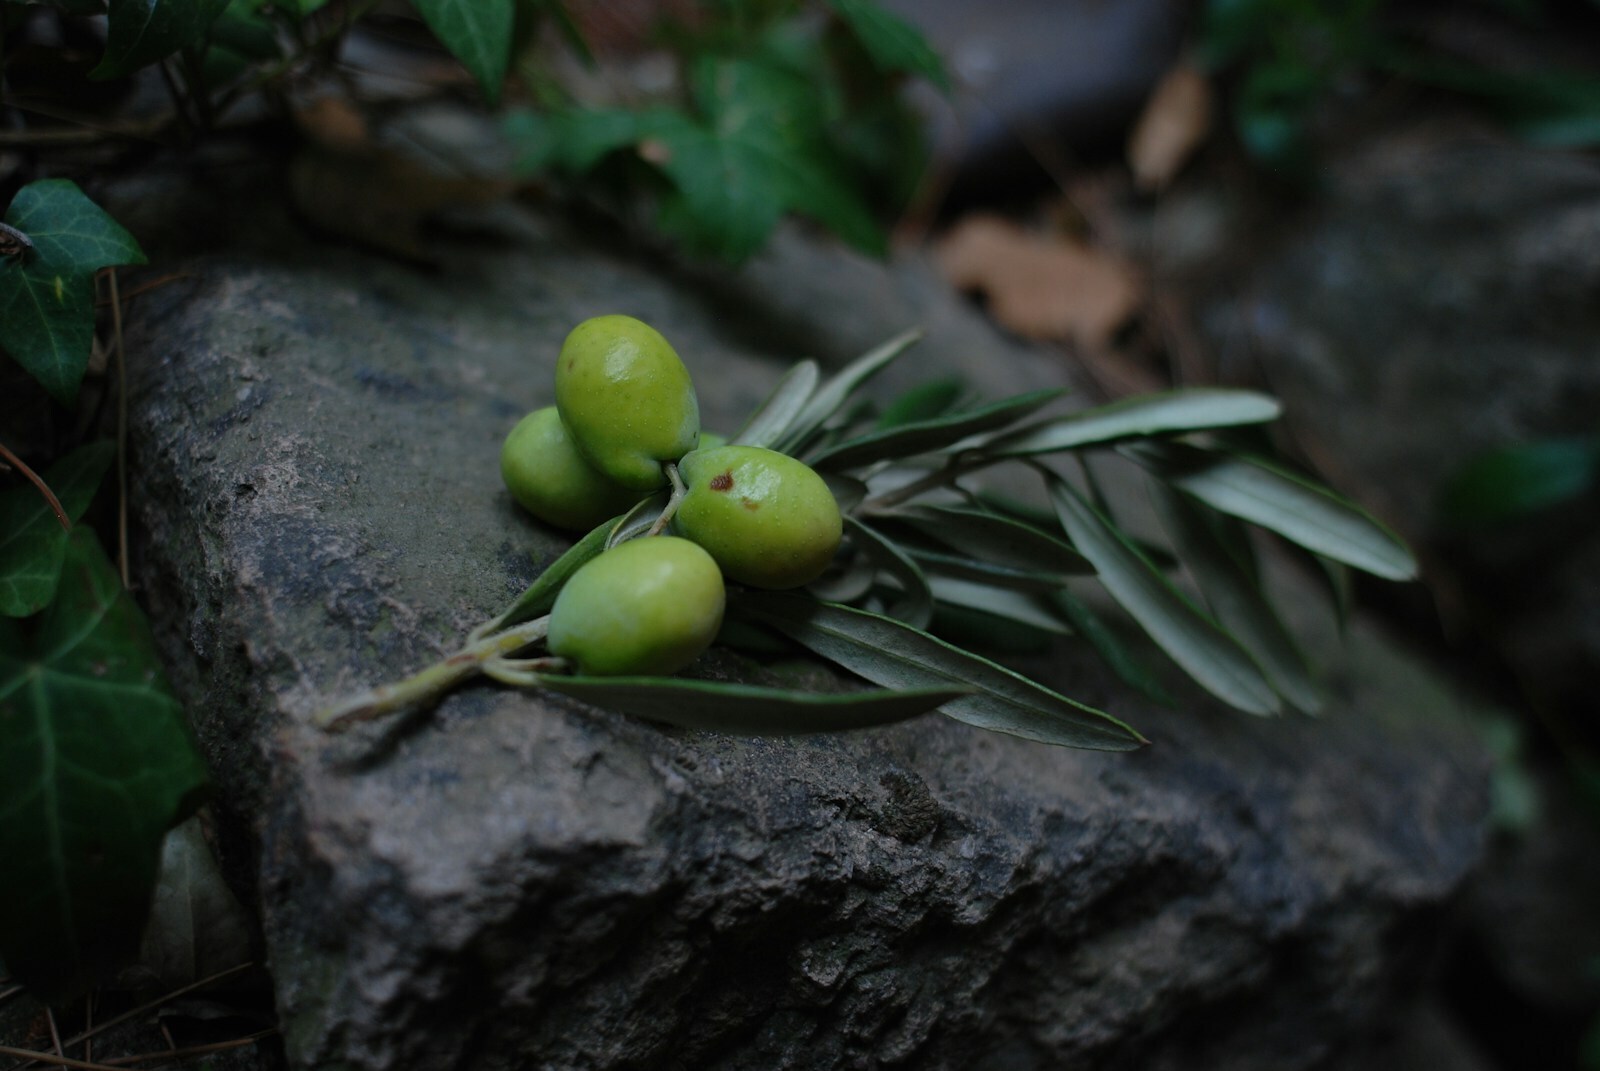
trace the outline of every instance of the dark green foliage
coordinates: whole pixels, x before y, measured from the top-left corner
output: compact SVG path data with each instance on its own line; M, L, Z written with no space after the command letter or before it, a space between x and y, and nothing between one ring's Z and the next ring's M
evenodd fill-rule
M75 996L137 950L164 833L196 807L206 774L187 732L181 707L166 684L145 621L90 531L79 527L68 542L57 599L36 618L23 622L0 620L0 822L0 858L5 858L9 880L0 884L0 949L10 970L44 1000L58 1001Z
M1478 456L1460 468L1444 488L1439 507L1440 522L1451 527L1482 525L1517 520L1590 494L1600 483L1600 437L1576 437L1544 440L1500 448Z
M0 615L24 618L40 611L54 599L69 540L69 532L63 528L44 497L31 484L19 484L0 492ZM69 520L77 521L87 509L115 453L114 443L90 443L56 461L43 476L45 483L55 493Z
M90 355L93 335L94 272L105 266L145 263L145 256L132 236L92 202L70 180L57 179L34 182L18 192L6 214L5 223L27 236L32 245L31 251L0 259L0 345L63 405L73 404Z
M736 262L757 251L780 219L789 212L814 220L865 252L882 253L885 240L880 217L904 204L921 164L920 132L899 100L896 80L909 73L943 80L937 59L912 28L863 0L832 4L840 19L822 32L800 16L800 4L734 6L691 31L680 27L666 37L678 50L685 79L676 96L634 109L565 107L512 114L506 124L523 174L549 171L587 182L620 156L658 178L656 222L692 251Z

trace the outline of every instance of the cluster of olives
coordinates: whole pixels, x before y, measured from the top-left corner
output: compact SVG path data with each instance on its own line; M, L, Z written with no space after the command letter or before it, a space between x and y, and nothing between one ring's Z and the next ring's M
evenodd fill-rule
M823 479L802 461L763 447L715 444L700 430L698 401L688 371L664 336L632 316L608 315L586 320L571 331L561 349L555 374L555 405L532 412L511 431L501 451L502 476L513 497L534 516L557 527L585 531L625 513L645 497L671 486L674 492L664 513L672 534L655 534L618 543L583 566L564 585L551 611L547 647L586 675L667 674L684 667L710 645L720 628L725 602L724 578L755 587L781 590L809 584L829 566L842 537L842 521L837 504Z

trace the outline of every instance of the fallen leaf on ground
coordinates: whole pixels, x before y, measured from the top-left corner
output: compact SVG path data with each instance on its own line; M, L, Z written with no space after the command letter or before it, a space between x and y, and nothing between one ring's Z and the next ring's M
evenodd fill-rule
M1181 63L1169 70L1152 92L1129 138L1126 155L1137 186L1143 192L1158 192L1170 184L1210 133L1213 107L1211 83L1195 66Z
M1082 244L1032 234L997 216L977 213L956 225L935 248L936 261L950 283L960 290L981 292L988 301L990 313L999 323L1018 334L1035 339L1070 340L1088 348L1106 347L1114 333L1133 315L1142 301L1143 289L1137 274L1119 258Z

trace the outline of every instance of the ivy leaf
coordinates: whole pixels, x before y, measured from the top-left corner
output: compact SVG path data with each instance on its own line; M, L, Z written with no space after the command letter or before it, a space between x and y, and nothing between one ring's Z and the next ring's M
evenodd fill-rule
M90 355L94 325L94 272L105 266L146 263L144 254L131 235L84 195L71 180L57 179L34 182L17 191L4 222L27 235L34 249L20 256L0 259L0 345L64 407L73 405Z
M790 595L744 592L730 602L730 612L769 625L819 655L872 682L890 688L969 686L977 691L945 703L939 710L945 715L974 726L1051 744L1102 750L1131 750L1147 742L1139 733L1108 714L1072 700L987 659L885 616Z
M1279 699L1247 653L1163 576L1137 551L1131 542L1104 519L1065 481L1053 476L1049 479L1050 493L1069 538L1095 566L1104 587L1165 652L1196 681L1213 694L1241 710L1255 714L1271 714L1280 711Z
M1278 400L1257 392L1217 388L1193 388L1139 396L1069 415L992 438L982 445L985 453L998 457L1022 456L1063 451L1129 439L1267 422L1276 419L1282 412Z
M101 62L87 75L92 79L107 79L126 75L199 42L213 21L227 5L228 0L109 0L106 50Z
M181 707L163 679L147 624L89 530L80 527L72 533L57 599L26 630L17 621L0 621L0 821L0 851L10 879L0 883L0 950L9 968L45 1002L57 1003L79 994L106 970L137 954L164 833L194 810L206 781L205 769L188 736Z
M414 0L417 10L433 33L476 79L489 103L496 104L509 64L515 13L515 0Z
M1025 393L977 408L879 429L828 447L809 459L809 464L819 468L849 468L879 461L900 459L941 450L976 435L1003 427L1028 416L1066 392L1058 388Z
M0 491L0 614L12 617L26 617L38 612L54 598L68 543L69 532L62 528L48 502L30 483ZM44 478L70 520L77 521L87 509L115 453L115 443L104 441L81 446L49 467Z
M914 689L876 690L839 694L829 694L682 678L644 677L572 677L551 675L539 677L541 686L600 707L675 726L730 733L771 735L828 732L879 726L918 717L968 693L971 689L959 684Z
M1365 511L1330 490L1260 458L1175 444L1143 444L1127 452L1171 485L1224 513L1266 528L1311 551L1388 580L1408 580L1416 577L1419 566L1401 539Z
M828 4L853 33L878 69L884 73L908 73L920 75L948 94L951 88L948 76L938 55L916 28L871 0L827 0Z

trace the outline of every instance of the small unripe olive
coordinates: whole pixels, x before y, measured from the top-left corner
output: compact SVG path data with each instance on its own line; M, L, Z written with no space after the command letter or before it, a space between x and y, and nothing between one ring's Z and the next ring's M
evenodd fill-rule
M579 450L593 466L616 483L634 490L653 491L668 484L661 463L678 459L696 447L699 433L698 401L688 371L669 343L655 330L632 316L608 315L585 320L572 330L561 348L555 376L556 405Z
M816 579L829 566L842 537L842 518L834 497L820 475L799 460L766 448L732 445L696 451L684 457L678 467L689 489L672 521L675 531L706 548L728 578L756 587L776 589L799 587Z
M500 457L502 479L515 500L536 517L557 527L585 531L627 510L642 496L609 480L589 464L575 446L555 407L549 406L530 413L517 424L504 441Z
M612 547L582 566L563 586L551 611L547 642L550 653L572 660L578 672L588 675L665 675L685 667L712 643L721 625L726 595L721 572L707 552L693 542L671 536L639 537Z

